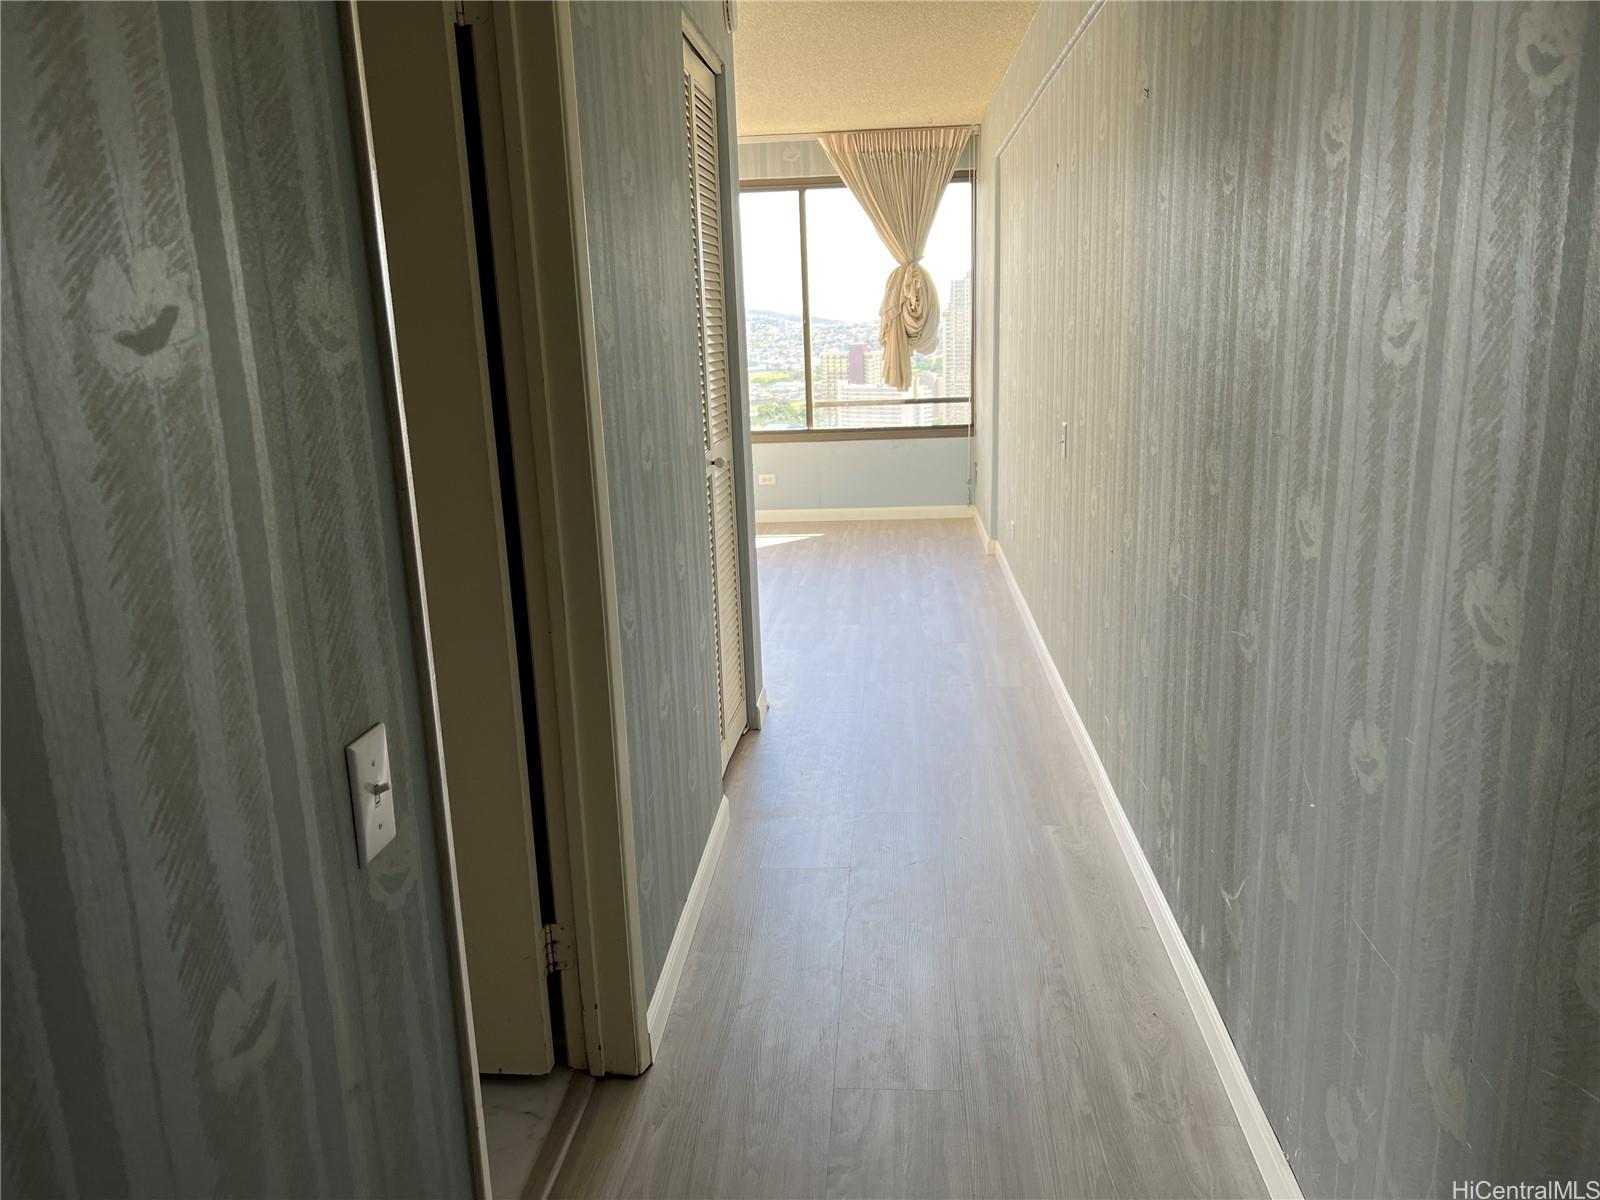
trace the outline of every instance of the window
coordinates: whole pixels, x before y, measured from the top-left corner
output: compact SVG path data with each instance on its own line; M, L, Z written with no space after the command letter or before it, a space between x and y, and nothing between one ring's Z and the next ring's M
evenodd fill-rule
M764 186L744 190L740 202L751 425L755 433L807 430L878 430L968 426L970 419L972 220L972 184L964 177L948 184L931 230L923 261L933 278L941 301L940 344L929 354L913 354L911 387L899 391L884 384L878 310L893 260L854 196L840 183Z
M803 429L807 427L806 345L804 328L798 191L792 190L743 192L740 199L749 390L752 428L759 431Z

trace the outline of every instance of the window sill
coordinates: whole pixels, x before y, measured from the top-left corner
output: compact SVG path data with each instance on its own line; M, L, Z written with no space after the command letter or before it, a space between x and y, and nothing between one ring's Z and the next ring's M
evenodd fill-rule
M971 425L845 429L824 429L752 431L751 436L753 444L792 442L805 442L967 437L971 434Z

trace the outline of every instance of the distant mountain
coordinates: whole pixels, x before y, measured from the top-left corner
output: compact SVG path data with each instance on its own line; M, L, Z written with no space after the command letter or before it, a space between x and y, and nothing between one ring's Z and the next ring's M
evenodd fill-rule
M802 319L800 315L761 309L751 309L747 311L747 318L764 318L799 323ZM822 325L837 325L858 324L862 322L852 322L840 319L835 319L813 316L812 321L813 326Z

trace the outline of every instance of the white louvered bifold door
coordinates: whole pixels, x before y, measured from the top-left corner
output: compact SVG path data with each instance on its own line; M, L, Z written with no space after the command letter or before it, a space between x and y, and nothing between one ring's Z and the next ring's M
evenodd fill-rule
M699 359L701 418L706 467L706 510L712 569L710 586L713 604L721 757L724 769L746 725L743 639L725 298L719 148L717 133L715 76L686 41L684 45L684 94Z

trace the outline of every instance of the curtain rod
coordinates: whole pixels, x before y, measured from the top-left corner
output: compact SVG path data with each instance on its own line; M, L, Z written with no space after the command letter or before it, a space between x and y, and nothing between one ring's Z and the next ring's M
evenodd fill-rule
M878 128L771 134L741 135L736 140L741 144L748 144L795 141L816 140L829 134L840 133L858 133L901 132L927 129L950 128L962 128L964 123L956 123L951 125L935 125L931 124ZM977 132L982 127L979 123L964 124L970 131Z

